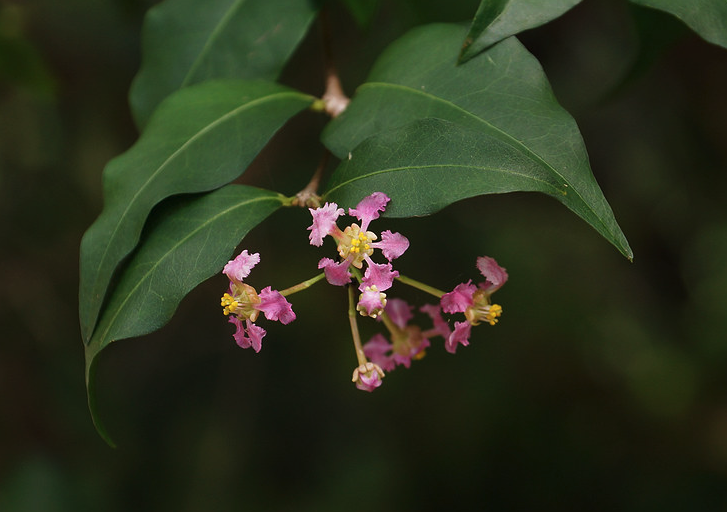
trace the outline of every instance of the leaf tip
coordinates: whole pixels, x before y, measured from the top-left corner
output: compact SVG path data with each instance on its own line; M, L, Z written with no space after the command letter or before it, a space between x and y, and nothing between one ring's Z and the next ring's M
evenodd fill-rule
M86 380L87 402L91 419L98 434L110 448L116 448L117 446L108 433L99 415L96 403L95 376L95 356L97 352L89 353L88 348L86 349Z

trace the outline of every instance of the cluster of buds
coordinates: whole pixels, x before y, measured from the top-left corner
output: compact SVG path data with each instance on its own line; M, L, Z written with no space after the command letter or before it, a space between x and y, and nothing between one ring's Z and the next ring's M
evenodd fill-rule
M266 319L287 324L296 318L291 305L284 297L302 290L323 279L335 286L347 286L349 302L349 320L358 364L354 370L352 380L360 390L372 391L381 385L385 373L400 365L410 367L412 360L421 359L434 337L443 337L446 351L454 353L459 345L468 346L472 327L483 323L495 326L502 313L502 306L492 303L491 296L508 280L508 274L493 258L485 256L477 258L477 267L486 281L474 285L471 280L458 284L451 292L445 292L399 274L392 266L392 261L403 255L409 247L409 240L401 234L383 230L380 239L368 226L385 210L390 198L380 191L365 197L355 208L349 209L349 215L359 220L341 230L336 223L346 212L333 202L310 210L314 222L308 227L310 244L321 247L326 236L332 237L337 245L338 259L322 258L317 265L323 272L313 278L281 291L273 290L268 286L259 293L243 281L260 259L258 255L244 251L225 266L223 272L230 280L229 290L221 299L223 312L236 327L235 339L239 346L259 351L265 330L254 323L262 311ZM413 323L414 307L397 298L387 298L385 291L391 288L395 280L433 295L439 301L418 308L431 320L432 326L425 330ZM376 334L365 345L361 342L357 321L359 315L376 319L384 325L389 335ZM452 328L444 315L464 315L464 321L455 320ZM380 250L387 263L377 263L372 258L376 249ZM353 288L358 288L358 298Z

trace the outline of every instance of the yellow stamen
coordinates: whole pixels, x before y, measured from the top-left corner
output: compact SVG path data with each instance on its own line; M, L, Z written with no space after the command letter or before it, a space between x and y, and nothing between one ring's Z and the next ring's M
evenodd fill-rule
M503 310L499 304L492 304L489 309L488 313L485 315L485 319L489 324L493 326L497 323L499 318L502 314Z
M223 308L223 314L226 316L231 314L235 312L239 305L238 301L233 298L229 293L225 293L221 299L221 305Z

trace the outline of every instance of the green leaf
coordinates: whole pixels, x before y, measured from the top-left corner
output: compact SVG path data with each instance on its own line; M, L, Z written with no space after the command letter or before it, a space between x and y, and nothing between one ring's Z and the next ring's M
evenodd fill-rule
M580 2L582 0L482 0L461 49L460 62L465 62L487 48L508 37L532 28L540 26L557 18Z
M727 48L727 1L723 0L631 0L633 3L667 12L677 17L704 39L709 42Z
M470 129L445 120L427 118L366 139L334 172L324 198L342 205L352 205L373 191L383 191L392 199L386 215L397 217L407 217L431 214L456 201L478 195L522 191L538 191L554 197L593 226L601 234L629 257L631 253L607 203L596 183L587 175L566 175L535 160L531 156L487 131Z
M118 284L111 294L92 339L86 346L86 382L89 393L89 406L100 433L108 440L106 433L99 421L94 399L93 378L94 362L98 353L112 342L149 333L166 324L185 295L204 280L221 271L234 249L248 232L281 206L284 198L277 193L240 185L230 185L204 195L169 199L155 211L138 249L133 254L119 276Z
M142 66L131 87L130 101L135 120L140 127L145 126L152 112L163 99L177 89L212 79L229 78L275 80L285 64L306 33L318 9L314 0L167 0L147 12L142 35Z
M355 20L359 27L368 27L377 13L379 9L380 0L342 0Z
M324 143L345 162L332 176L329 189L336 188L333 195L344 194L344 182L351 179L351 173L368 173L355 162L350 170L345 160L362 141L370 136L403 127L414 121L429 118L444 119L464 129L480 132L491 140L499 140L520 155L516 162L530 161L528 173L557 178L559 191L567 184L570 197L581 196L588 207L572 208L630 259L632 252L592 174L584 144L575 121L556 101L539 63L515 38L509 38L462 65L456 66L456 49L464 34L463 28L452 25L431 25L414 30L392 45L377 61L367 83L361 86L345 112L329 124L323 134ZM408 193L421 203L420 210L399 211L398 215L420 214L436 210L457 199L440 188L428 189L428 185L418 182L421 188L410 188ZM428 142L415 139L414 135L429 136L426 130L413 130L410 126L399 134L403 143L417 149ZM463 152L474 151L485 159L481 164L486 166L490 158L499 158L502 145L488 144L497 151L490 157L455 139L451 148ZM375 138L355 151L356 158L367 160L365 153L375 149L379 139ZM388 166L385 151L374 153L383 161L370 163L380 170ZM411 178L406 172L398 175L404 187ZM413 149L409 157L416 160L417 154ZM396 166L404 166L408 163L401 159ZM441 165L450 165L446 158Z
M85 234L81 244L79 308L83 340L89 340L113 273L121 261L136 245L144 223L153 206L165 198L175 194L208 191L226 184L239 176L282 124L291 117L312 103L312 97L275 84L262 82L223 81L207 83L180 90L162 103L137 143L125 153L110 162L104 171L105 209Z

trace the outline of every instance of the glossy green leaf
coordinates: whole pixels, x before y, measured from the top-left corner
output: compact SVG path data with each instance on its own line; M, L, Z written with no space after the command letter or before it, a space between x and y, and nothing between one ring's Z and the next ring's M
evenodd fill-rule
M180 90L162 103L137 143L125 153L110 162L104 171L104 210L85 235L81 245L79 307L83 339L89 341L111 279L120 262L136 245L144 223L153 206L163 199L175 194L208 191L230 182L239 176L282 124L313 102L312 97L272 83L236 81L211 82Z
M556 101L539 63L515 38L510 38L463 64L457 66L457 47L465 33L461 27L450 25L433 25L416 29L392 45L377 61L367 83L361 86L345 112L329 124L323 135L324 143L345 162L334 174L328 188L340 189L353 172L368 172L356 164L353 171L345 163L350 153L367 137L403 127L413 121L429 118L444 119L462 128L479 132L510 147L524 159L541 169L540 174L555 177L588 205L583 208L572 208L628 257L632 256L630 248L592 174L584 144L575 121ZM409 188L409 194L422 203L417 211L399 211L398 216L434 211L457 199L438 188L430 189L420 182L421 188ZM413 134L425 136L426 132L398 132L403 144L419 147L428 142L414 139ZM366 159L365 152L374 150L377 138L355 150L356 158ZM475 150L468 144L458 144L455 138L452 148L462 152ZM403 186L407 186L408 174L399 174ZM487 165L489 157L477 152L485 159L482 164ZM385 160L386 154L376 152L378 156ZM389 164L382 161L380 169ZM410 152L412 159L418 154Z
M149 10L145 19L142 36L142 66L132 85L130 96L131 107L138 126L145 126L152 112L163 99L177 89L212 79L229 78L275 80L285 64L306 33L315 16L317 8L314 0L167 0Z
M633 3L667 12L681 20L704 39L714 44L727 48L727 1L723 0L631 0Z
M284 198L277 193L240 185L230 185L204 195L172 198L155 211L141 243L121 272L118 281L99 320L98 327L86 349L86 381L89 393L89 405L95 422L103 436L109 440L99 422L93 398L92 366L98 353L112 342L149 333L166 324L185 295L204 280L221 271L240 241L248 232L281 206Z
M461 49L460 62L465 62L487 48L508 37L544 24L557 18L580 2L582 0L482 0Z
M589 176L567 176L552 167L544 166L519 149L487 131L470 129L445 120L427 118L368 138L351 153L351 159L345 159L333 175L324 198L342 205L353 205L373 191L383 191L392 198L387 215L398 217L428 215L456 201L478 195L519 191L538 191L554 197L588 222L625 254L630 256L627 243L614 219L610 208L597 185Z

